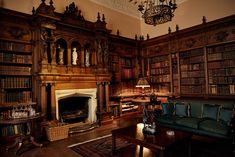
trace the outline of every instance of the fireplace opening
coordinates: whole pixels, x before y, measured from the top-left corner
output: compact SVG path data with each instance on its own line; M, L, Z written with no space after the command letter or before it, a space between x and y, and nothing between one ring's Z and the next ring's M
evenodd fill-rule
M84 122L87 120L89 112L89 101L90 97L80 96L71 96L69 97L63 98L58 101L59 109L59 113L60 121L62 122L69 123Z

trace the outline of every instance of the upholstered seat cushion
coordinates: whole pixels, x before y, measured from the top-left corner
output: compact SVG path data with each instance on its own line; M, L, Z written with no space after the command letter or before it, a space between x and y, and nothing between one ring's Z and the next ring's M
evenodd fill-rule
M184 117L182 118L177 118L175 121L176 124L187 127L191 128L198 129L198 123L202 120L200 118L188 117Z
M201 121L198 126L199 128L199 129L215 133L225 135L229 134L228 133L228 126L226 124L219 122L215 120L210 119L206 119L206 120Z
M163 115L157 118L157 122L162 123L170 124L174 124L175 122L176 117L171 115L165 115L167 114Z

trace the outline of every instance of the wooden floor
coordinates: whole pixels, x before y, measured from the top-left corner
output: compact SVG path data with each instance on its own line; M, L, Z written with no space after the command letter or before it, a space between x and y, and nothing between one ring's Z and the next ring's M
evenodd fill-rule
M34 147L33 146L30 150L27 146L22 149L23 153L19 155L21 156L19 157L80 157L80 156L69 148L67 147L70 145L85 141L91 139L99 137L110 134L113 129L127 126L133 124L140 122L140 118L133 117L127 117L114 120L110 123L104 124L102 126L86 132L74 134L70 136L66 139L53 142L49 142L46 140L42 141L43 145L44 145L42 148ZM235 157L232 152L227 152L231 149L227 149L227 147L221 143L222 146L212 148L212 151L214 151L211 156L217 157ZM206 143L199 143L197 144L200 149L196 150L196 154L192 155L192 157L210 157L210 156L205 154L208 150L206 147L208 146L208 141ZM121 153L123 157L134 157L138 156L138 147L134 150L124 150L124 153ZM0 157L17 157L14 152L14 149L7 152L2 148L0 150ZM148 149L144 149L144 157L149 157L153 156L153 152L149 151ZM170 157L184 157L185 155L181 155L179 150L178 155L174 154L172 155L171 153ZM209 143L213 143L213 139L212 142L210 140ZM199 153L200 151L204 151L203 153Z

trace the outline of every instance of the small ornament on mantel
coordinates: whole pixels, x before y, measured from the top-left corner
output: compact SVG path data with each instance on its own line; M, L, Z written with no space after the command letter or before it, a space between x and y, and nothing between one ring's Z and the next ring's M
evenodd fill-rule
M147 34L147 40L149 40L149 34Z

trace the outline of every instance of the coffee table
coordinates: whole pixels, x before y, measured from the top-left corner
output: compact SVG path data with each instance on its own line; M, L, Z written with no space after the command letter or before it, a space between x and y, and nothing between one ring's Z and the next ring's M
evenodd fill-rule
M175 146L179 144L183 144L183 143L187 142L188 146L188 156L191 156L191 147L190 140L192 135L189 133L177 130L174 130L174 135L168 135L167 136L166 131L170 130L170 129L158 126L157 127L157 134L153 135L144 134L142 131L143 127L144 127L143 123L139 123L139 124L126 127L113 130L112 131L112 152L114 156L116 152L116 139L117 137L122 138L136 145L140 145L140 149L139 156L142 157L143 155L143 147L145 147L151 150L156 152L159 151L159 155L160 157L164 157L165 151L170 149Z

